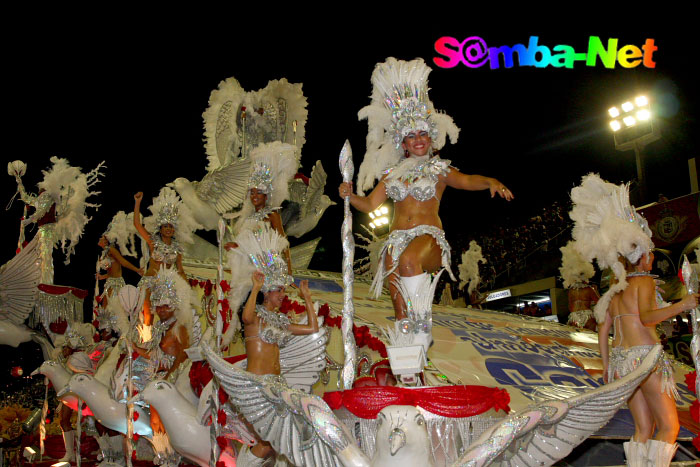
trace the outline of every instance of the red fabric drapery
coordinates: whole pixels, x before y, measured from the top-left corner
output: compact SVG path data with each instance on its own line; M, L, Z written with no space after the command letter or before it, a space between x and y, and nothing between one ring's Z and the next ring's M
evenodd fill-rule
M374 419L382 408L392 405L405 405L418 406L434 414L446 417L459 418L475 416L483 413L491 409L509 411L510 396L506 390L481 386L447 386L411 389L394 387L361 387L350 390L329 392L325 393L323 398L333 410L344 407L356 416L365 419Z
M46 284L39 284L38 286L39 290L45 293L52 295L63 295L70 292L76 297L80 299L84 299L87 295L88 292L85 290L73 287L66 286L62 286Z

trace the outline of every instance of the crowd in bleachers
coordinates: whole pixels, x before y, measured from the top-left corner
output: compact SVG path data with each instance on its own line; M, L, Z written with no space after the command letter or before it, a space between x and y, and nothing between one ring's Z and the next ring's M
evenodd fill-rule
M460 263L462 254L468 249L470 240L475 240L481 249L487 264L480 265L481 283L478 289L485 291L558 274L561 256L559 250L570 238L570 229L572 222L568 215L570 207L568 199L559 200L535 213L525 221L518 222L507 220L494 230L491 226L489 232L477 231L467 232L461 235L448 231L448 238L453 248L452 261L455 270ZM453 296L464 296L465 292L453 287Z

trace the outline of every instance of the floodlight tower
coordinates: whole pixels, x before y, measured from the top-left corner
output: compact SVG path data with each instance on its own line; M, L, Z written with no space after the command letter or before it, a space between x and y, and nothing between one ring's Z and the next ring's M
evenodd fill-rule
M624 102L619 107L612 107L607 111L611 119L609 124L613 132L616 149L620 151L635 150L637 176L639 187L639 194L635 204L641 205L647 201L647 191L645 174L641 151L648 144L659 139L660 134L654 126L649 101L646 96L641 95L634 99L634 103L630 100Z

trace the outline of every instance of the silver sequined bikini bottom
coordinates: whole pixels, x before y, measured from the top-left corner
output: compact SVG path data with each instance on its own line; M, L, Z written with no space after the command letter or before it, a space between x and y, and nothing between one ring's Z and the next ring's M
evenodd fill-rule
M382 291L383 281L397 269L399 264L398 260L410 243L417 237L424 235L430 235L436 240L437 244L441 249L441 255L442 265L447 271L453 281L456 280L450 268L450 246L445 237L444 231L436 226L428 225L419 225L407 230L395 230L390 233L385 243L380 252L378 265L374 280L370 289L370 293L376 298L380 296ZM385 261L387 253L391 255L393 265L390 271L386 271Z
M627 348L617 347L612 347L608 369L608 381L611 382L627 375L639 366L641 362L652 349L659 344L635 346ZM655 368L651 371L661 373L662 381L661 393L665 392L674 399L679 400L679 395L677 391L674 379L672 365L665 353L661 352Z

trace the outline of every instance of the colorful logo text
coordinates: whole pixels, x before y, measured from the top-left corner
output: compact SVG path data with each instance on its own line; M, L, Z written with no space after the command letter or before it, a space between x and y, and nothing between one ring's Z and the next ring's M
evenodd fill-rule
M655 68L656 64L652 56L658 48L652 39L647 39L641 47L630 45L619 46L617 38L609 38L606 46L598 36L589 36L587 51L578 53L571 45L557 45L551 48L545 45L538 45L539 36L530 36L527 47L523 44L516 44L512 46L488 47L484 40L476 35L461 41L453 37L444 36L435 41L435 51L442 56L433 58L434 63L441 68L453 68L461 63L470 68L480 68L488 62L491 69L497 69L501 67L512 68L517 60L518 66L533 66L541 69L550 66L558 68L573 68L576 62L585 62L586 66L595 66L599 61L607 68L615 68L616 63L625 68L634 68L641 64L648 68Z

